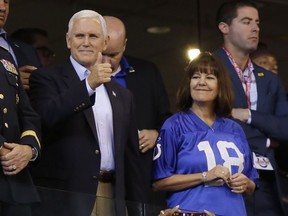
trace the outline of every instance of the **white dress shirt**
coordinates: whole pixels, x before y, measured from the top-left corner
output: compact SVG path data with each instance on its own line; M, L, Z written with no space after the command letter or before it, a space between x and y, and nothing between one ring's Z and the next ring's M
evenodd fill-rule
M86 78L89 76L90 72L84 67L77 62L70 55L70 60L80 79L81 80L86 79L86 86L88 93L91 97L95 92L95 102L92 107L98 138L101 155L101 162L100 169L108 171L115 169L114 154L114 143L113 122L113 118L112 109L109 97L105 87L103 84L98 87L94 91L89 85Z

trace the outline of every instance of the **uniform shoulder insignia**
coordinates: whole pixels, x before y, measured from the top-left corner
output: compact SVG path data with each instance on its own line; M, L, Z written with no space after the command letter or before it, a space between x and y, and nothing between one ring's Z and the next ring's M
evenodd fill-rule
M5 59L1 59L0 61L6 70L11 73L18 76L18 72L14 65L14 64L9 61Z

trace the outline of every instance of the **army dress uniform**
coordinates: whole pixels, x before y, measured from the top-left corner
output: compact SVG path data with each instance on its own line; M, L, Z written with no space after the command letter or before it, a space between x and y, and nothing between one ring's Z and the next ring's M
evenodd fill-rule
M39 139L40 127L40 119L39 117L32 108L30 104L29 99L24 90L17 70L13 59L7 50L1 47L0 48L0 148L2 148L4 142L29 145L39 153L40 153L40 143ZM0 166L0 203L19 204L28 204L40 201L37 191L33 183L27 167L15 175L11 176L4 175L2 168ZM36 161L39 160L37 156Z

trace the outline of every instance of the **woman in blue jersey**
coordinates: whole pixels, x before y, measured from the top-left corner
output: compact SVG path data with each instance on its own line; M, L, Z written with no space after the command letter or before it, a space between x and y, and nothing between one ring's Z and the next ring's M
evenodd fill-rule
M252 194L256 187L256 183L258 175L255 169L253 168L252 157L245 135L241 127L237 123L230 119L232 110L233 102L232 88L230 82L229 76L221 61L206 51L189 63L186 69L186 76L183 84L180 88L177 95L179 112L175 114L166 121L162 127L155 147L153 169L153 186L155 190L163 190L167 191L167 207L170 208L179 205L181 211L196 211L201 212L207 210L216 214L226 216L237 215L245 216L246 212L242 194Z

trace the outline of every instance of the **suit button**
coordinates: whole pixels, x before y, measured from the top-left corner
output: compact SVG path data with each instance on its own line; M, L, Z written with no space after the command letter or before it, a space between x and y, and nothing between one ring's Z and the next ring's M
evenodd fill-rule
M4 108L3 111L4 114L7 114L8 110L7 108Z
M98 155L99 154L99 150L95 150L95 154Z
M19 97L17 93L16 95L16 104L20 103L19 102Z
M5 122L4 124L6 128L10 128L9 127L8 123Z
M4 99L4 95L2 94L0 94L0 99Z
M94 180L97 180L97 176L92 176L93 181Z

